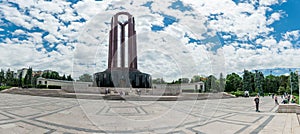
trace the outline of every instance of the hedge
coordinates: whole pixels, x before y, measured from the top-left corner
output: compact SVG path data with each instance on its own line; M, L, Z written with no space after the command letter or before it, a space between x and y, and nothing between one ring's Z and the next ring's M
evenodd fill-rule
M61 89L61 86L55 85L48 85L48 88L51 89Z
M234 91L230 92L231 94L237 96L235 97L240 97L244 96L244 91Z
M39 88L47 88L47 85L42 85L40 84L35 87Z
M249 96L253 97L259 94L257 92L253 92L249 94L251 95Z

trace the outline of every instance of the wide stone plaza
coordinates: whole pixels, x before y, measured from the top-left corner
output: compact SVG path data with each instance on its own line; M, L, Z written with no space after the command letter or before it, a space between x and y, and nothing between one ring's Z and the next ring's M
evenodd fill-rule
M255 112L253 98L241 98L221 99L199 100L177 101L144 101L100 100L66 98L46 97L23 95L10 94L0 93L0 133L210 133L216 134L223 133L281 133L300 133L300 128L297 115L294 113L276 113L277 107L274 103L271 97L261 97L260 112Z

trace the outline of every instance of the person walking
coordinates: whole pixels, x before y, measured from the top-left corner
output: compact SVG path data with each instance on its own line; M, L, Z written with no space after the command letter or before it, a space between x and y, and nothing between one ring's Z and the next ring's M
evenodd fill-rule
M105 95L108 95L109 91L109 89L107 87L105 90Z
M276 94L274 98L275 102L275 105L279 105L278 100Z
M259 109L259 96L257 95L254 99L254 100L256 107L256 112L260 112Z

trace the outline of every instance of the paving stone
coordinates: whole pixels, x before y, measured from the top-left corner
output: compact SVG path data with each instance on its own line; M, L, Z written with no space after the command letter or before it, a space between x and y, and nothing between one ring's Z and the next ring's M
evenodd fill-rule
M246 125L236 124L231 123L227 122L214 121L216 122L211 122L207 124L200 126L198 126L191 129L198 133L202 133L215 134L231 134L236 133L243 129L247 127Z
M66 98L45 97L9 94L0 94L0 109L0 133L176 133L180 134L199 133L264 133L299 133L299 123L296 114L279 113L275 113L276 107L273 100L269 96L261 98L260 113L256 112L253 103L253 98L239 98L223 99L201 100L173 101L143 101L97 100Z

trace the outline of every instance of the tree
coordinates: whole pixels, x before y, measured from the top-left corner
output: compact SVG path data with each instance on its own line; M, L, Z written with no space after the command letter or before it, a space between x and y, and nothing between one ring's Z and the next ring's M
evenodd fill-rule
M171 84L181 84L182 83L182 79L180 77L179 79L175 81L173 80Z
M224 74L220 73L219 83L219 87L218 91L221 92L223 92L225 89L225 78L224 80L223 75Z
M61 79L63 80L67 80L67 79L65 75L66 74L64 74Z
M227 75L226 78L225 90L226 92L237 91L241 91L243 89L242 86L242 79L238 74L234 73Z
M29 83L27 83L28 81L27 82L28 76L26 73L24 80L22 77L23 85L22 87L27 87Z
M200 82L201 80L201 76L197 75L194 75L192 79L190 80L193 82Z
M79 77L79 81L88 82L92 82L93 80L92 81L92 76L89 74L84 74Z
M181 78L181 83L189 83L189 78Z
M155 78L157 79L153 79L152 82L154 84L165 84L166 82L162 79L164 78Z
M254 82L255 87L255 91L259 93L263 93L262 82L263 84L264 78L263 73L257 70L255 70L255 75L254 79L255 83Z
M24 83L26 87L33 85L32 84L32 69L30 66L29 69L28 69L24 79Z
M18 87L22 87L23 83L22 78L22 70L18 76Z
M290 89L287 89L282 86L280 86L278 90L279 95L280 94L285 94L283 93L288 92L286 91Z
M15 86L16 84L15 85L13 76L14 72L12 70L11 72L9 68L6 73L5 80L6 78L6 85L9 86Z
M161 84L160 78L154 78L156 79L152 79L152 83L155 84Z
M205 83L205 91L211 92L212 91L217 90L217 81L216 83L217 78L215 76L211 75L207 77Z
M297 92L299 87L298 76L295 72L291 72L290 75L291 79L290 77L291 81L290 79L292 88L293 91L291 92Z
M265 77L263 85L263 90L266 92L273 93L277 93L277 92L279 88L280 84L279 79L281 78L273 75L269 75Z
M35 74L32 79L33 83L32 81L32 84L35 88L37 84L37 78L41 77L40 76L40 74Z
M203 82L207 79L205 77L201 77L200 75L194 75L191 79L191 83L203 81Z
M68 81L73 81L72 77L70 76L72 75L68 75L67 78Z
M42 74L42 77L48 79L46 78L50 78L50 74L47 70L47 72Z
M0 86L4 85L5 81L5 76L4 71L5 70L1 69L0 76Z
M255 90L254 83L254 74L248 71L249 70L244 70L243 79L243 90L245 91L247 91L251 92Z
M284 75L281 75L279 78L279 85L283 87L285 87L289 85L289 77Z
M53 79L60 79L59 73L55 71L52 71L50 74L50 78Z

